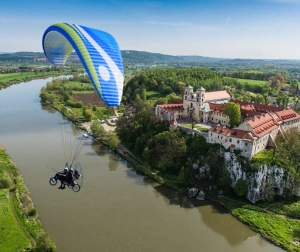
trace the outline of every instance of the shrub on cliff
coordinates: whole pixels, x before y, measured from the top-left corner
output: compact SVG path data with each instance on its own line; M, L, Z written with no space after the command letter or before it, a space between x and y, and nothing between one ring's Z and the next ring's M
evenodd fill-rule
M247 194L248 190L247 184L245 180L242 179L238 179L238 180L234 188L234 192L239 196L245 196Z

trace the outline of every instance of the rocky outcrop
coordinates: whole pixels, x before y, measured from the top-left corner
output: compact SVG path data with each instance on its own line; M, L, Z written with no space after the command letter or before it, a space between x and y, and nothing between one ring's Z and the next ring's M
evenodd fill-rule
M225 152L224 155L225 161L225 165L230 174L230 177L232 182L231 186L234 187L238 179L242 179L246 181L248 185L248 190L247 197L250 201L254 203L260 200L269 199L277 195L285 197L288 193L293 193L300 195L300 183L298 187L294 187L293 180L289 177L287 172L283 168L276 166L261 165L261 166L257 171L253 172L245 171L242 167L241 163L237 159L236 155L232 152Z
M199 200L203 200L205 199L205 195L204 191L197 188L190 188L188 191L188 196L192 198L195 198Z

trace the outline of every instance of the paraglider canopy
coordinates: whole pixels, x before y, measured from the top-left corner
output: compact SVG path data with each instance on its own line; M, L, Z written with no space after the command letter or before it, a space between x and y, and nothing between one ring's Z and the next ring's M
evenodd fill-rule
M109 106L118 106L121 100L123 91L124 71L123 63L119 47L113 36L106 32L79 25L64 23L59 23L50 26L44 33L42 42L44 53L50 62L56 65L64 65L73 50L75 50L81 61L97 93L104 101Z

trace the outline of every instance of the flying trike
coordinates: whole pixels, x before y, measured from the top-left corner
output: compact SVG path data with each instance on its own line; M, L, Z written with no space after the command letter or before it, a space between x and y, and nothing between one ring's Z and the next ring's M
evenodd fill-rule
M65 189L65 185L66 185L75 192L79 192L82 186L83 182L83 176L82 167L81 165L78 161L75 165L74 169L72 168L72 164L69 168L67 163L66 162L66 166L62 172L57 172L54 177L51 177L49 181L50 185L54 186L55 185L56 185L58 180L60 180L61 184L62 185L58 188L61 189Z

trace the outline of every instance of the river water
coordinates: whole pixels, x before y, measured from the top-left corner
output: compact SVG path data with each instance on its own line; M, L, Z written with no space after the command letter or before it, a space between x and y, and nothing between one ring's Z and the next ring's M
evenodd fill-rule
M23 176L46 232L55 239L59 252L107 251L111 252L160 251L170 252L183 251L251 251L259 252L278 251L282 250L266 241L259 235L252 231L229 214L224 212L223 208L210 202L194 200L156 183L152 181L128 167L126 163L103 146L93 143L92 139L87 139L78 159L82 164L84 172L84 179L81 191L75 194L71 189L59 190L58 186L52 186L47 182L55 173L52 169L59 170L63 169L65 162L64 150L61 135L61 115L50 107L41 105L39 95L41 87L51 78L44 80L35 80L25 83L21 83L0 91L0 144L4 145ZM73 141L79 131L64 120L65 132L71 132Z

